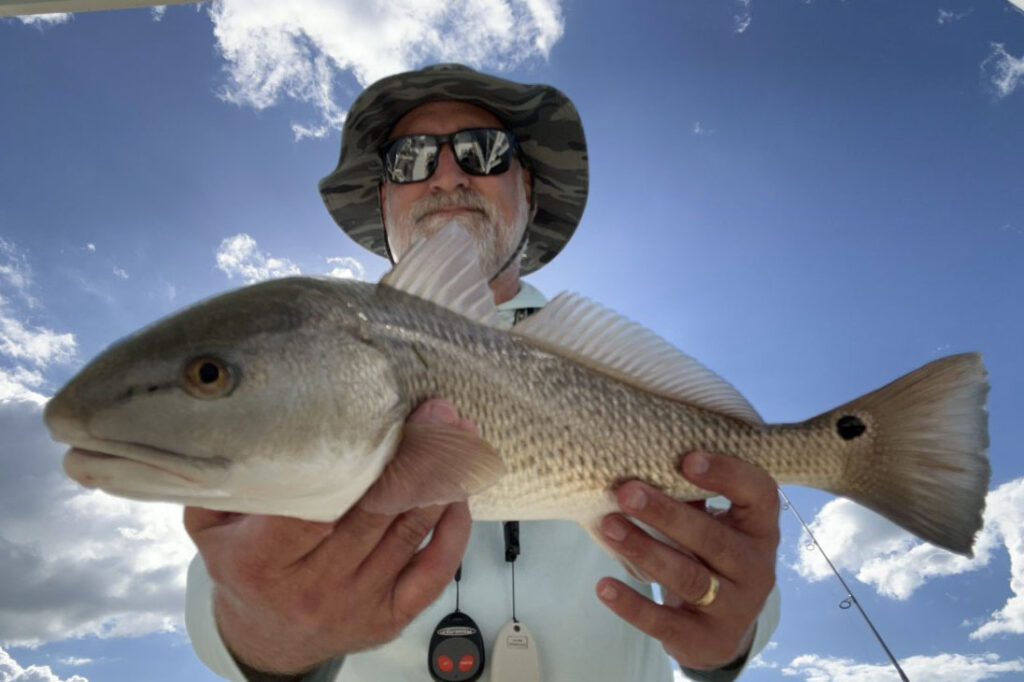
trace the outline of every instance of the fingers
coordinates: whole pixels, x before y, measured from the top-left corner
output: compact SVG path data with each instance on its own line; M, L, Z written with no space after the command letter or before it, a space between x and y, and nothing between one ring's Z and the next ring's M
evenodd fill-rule
M183 516L184 524L186 531L195 542L196 536L207 530L221 526L237 520L241 516L236 513L211 510L198 507L185 506Z
M770 547L772 552L778 543L778 502L774 480L759 468L732 457L691 453L684 461L684 474L700 487L740 498L725 516L709 514L686 503L682 503L639 481L627 481L616 490L617 501L625 512L663 534L666 538L696 555L718 573L733 579L745 574L753 558L750 553ZM699 469L702 462L709 466L704 472Z
M232 561L240 561L253 570L259 570L286 567L313 552L333 531L333 523L307 521L289 517L221 512L186 506L184 514L184 522L187 531L202 553L207 564L217 564L219 555L229 555L233 557Z
M409 416L406 421L412 423L444 424L450 426L456 426L475 433L479 436L479 428L471 421L460 417L456 408L450 402L440 399L430 399L420 404Z
M235 525L230 544L237 560L243 561L254 571L288 567L304 559L316 550L333 531L333 523L315 522L288 517L260 515L244 515Z
M687 479L705 489L724 495L733 503L729 515L737 528L746 534L768 538L777 537L778 529L779 500L776 483L766 471L741 459L725 455L694 452L688 454L683 461L683 472Z
M696 602L707 593L710 580L710 569L694 558L651 537L645 532L620 516L611 515L602 520L601 532L614 550L625 558L650 579L659 583L671 593L690 603Z
M625 512L663 534L666 538L698 556L718 573L730 577L742 572L747 558L743 541L739 533L705 512L678 501L639 481L628 481L615 492L620 505ZM628 547L640 554L640 560L633 561L654 579L660 580L662 576L654 572L660 567L643 565L646 561L655 560L665 552L678 552L653 539L635 526L628 528ZM618 549L623 542L605 534L606 539ZM647 555L656 551L652 558Z
M416 508L403 513L393 519L378 543L359 568L359 572L372 580L382 583L392 582L404 567L408 564L445 512L445 506L433 506L426 508Z
M695 669L713 669L721 667L749 649L754 625L743 619L738 620L730 619L728 614L737 604L723 600L721 596L706 608L692 608L682 609L669 605L659 605L614 578L603 578L596 586L597 596L605 605L620 617L645 633L661 642L664 648L680 665Z
M689 635L701 627L702 614L677 610L655 603L618 580L611 578L603 578L597 584L596 592L601 601L620 617L650 636L663 642L684 639L692 639Z
M402 573L396 585L394 602L396 611L403 617L412 618L432 603L452 579L465 551L470 534L471 520L467 503L462 502L449 505L435 528L430 543L416 555Z

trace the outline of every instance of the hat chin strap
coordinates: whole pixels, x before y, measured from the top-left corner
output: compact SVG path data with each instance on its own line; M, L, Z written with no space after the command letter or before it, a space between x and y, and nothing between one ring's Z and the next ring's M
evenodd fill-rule
M529 192L529 209L528 218L523 228L522 236L517 246L506 262L499 268L497 272L488 282L489 284L493 282L507 270L515 260L521 257L527 244L530 231L530 225L537 212L536 196L534 190L534 177L531 171L529 178L530 183Z

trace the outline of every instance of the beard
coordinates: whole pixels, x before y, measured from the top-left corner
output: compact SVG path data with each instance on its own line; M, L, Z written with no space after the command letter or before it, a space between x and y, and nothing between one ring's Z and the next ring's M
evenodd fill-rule
M386 214L389 218L386 231L393 257L398 261L418 239L432 236L453 220L468 233L474 241L478 255L478 263L482 272L488 280L495 278L511 261L520 245L529 217L530 207L526 197L522 176L516 172L518 202L515 217L506 221L495 204L485 197L468 188L461 187L451 192L427 195L416 202L403 214L397 214L392 198L387 198ZM455 207L467 210L453 216L442 211Z

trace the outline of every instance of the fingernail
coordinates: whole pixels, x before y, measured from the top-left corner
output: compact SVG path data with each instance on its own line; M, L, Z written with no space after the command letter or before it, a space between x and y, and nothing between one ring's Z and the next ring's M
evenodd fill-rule
M640 486L635 486L628 491L623 500L624 507L634 511L640 511L646 506L648 499L646 492Z
M599 597L606 601L613 601L618 598L619 594L617 589L611 584L607 583L599 590Z
M459 416L456 410L451 406L442 402L433 402L427 405L426 415L431 421L451 425L459 424Z
M685 464L686 472L693 476L700 476L708 472L709 466L709 462L707 456L702 453L693 453L686 458Z
M624 540L627 534L627 530L624 523L620 520L613 517L605 520L602 529L605 536L609 539L618 542Z

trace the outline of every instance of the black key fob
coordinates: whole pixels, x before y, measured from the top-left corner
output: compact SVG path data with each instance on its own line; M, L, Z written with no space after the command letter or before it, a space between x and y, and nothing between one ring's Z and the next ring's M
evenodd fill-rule
M456 611L444 617L436 627L431 639L428 651L428 669L433 679L439 682L470 682L479 678L483 671L485 662L484 645L479 629L474 621L464 613Z

